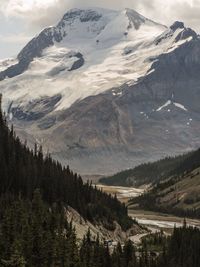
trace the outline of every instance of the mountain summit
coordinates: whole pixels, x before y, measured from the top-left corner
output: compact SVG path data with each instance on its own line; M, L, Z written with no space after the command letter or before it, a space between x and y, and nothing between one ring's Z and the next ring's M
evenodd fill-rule
M147 19L135 11L130 9L126 9L122 11L116 11L94 8L96 9L73 9L67 12L56 26L44 29L41 33L30 41L22 50L18 55L17 58L19 62L16 67L12 67L1 73L0 78L3 79L7 76L12 77L23 73L28 67L30 63L34 58L42 56L45 49L52 46L60 44L60 46L71 49L75 47L81 51L83 48L83 43L87 52L91 50L91 45L98 44L101 42L103 47L111 47L115 44L119 43L123 38L128 36L128 33L132 30L139 30L139 28L145 25L157 27L158 26L162 26Z
M22 50L15 59L0 62L0 69L1 91L4 95L4 109L22 137L31 143L38 142L45 148L51 151L53 156L65 164L69 162L74 169L83 173L109 173L133 166L151 158L156 159L165 155L178 153L198 146L200 142L197 133L199 129L199 81L200 43L198 35L191 29L185 27L184 23L176 22L169 28L146 18L135 11L130 9L118 11L94 8L92 9L72 9L65 14L57 25L45 29L31 40Z

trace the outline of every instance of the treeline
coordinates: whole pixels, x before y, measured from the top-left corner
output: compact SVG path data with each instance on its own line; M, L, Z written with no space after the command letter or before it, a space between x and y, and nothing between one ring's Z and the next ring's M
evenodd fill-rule
M165 248L161 261L162 265L160 266L167 267L185 267L189 266L196 267L200 266L200 230L196 228L188 227L184 226L183 228L175 228L172 236L169 240L169 244L165 255Z
M28 148L26 144L22 144L19 139L15 134L13 128L10 130L7 125L6 120L0 110L0 196L7 195L11 195L16 197L20 194L23 199L32 200L33 194L36 189L40 190L43 200L50 205L56 202L64 205L66 207L69 205L80 213L82 217L94 223L97 222L102 224L109 229L114 229L114 221L116 221L121 225L124 230L128 229L133 224L132 220L128 217L125 205L120 203L117 198L106 194L94 187L90 183L84 184L81 177L69 169L69 167L63 167L60 163L53 160L50 155L43 155L42 148L35 145L34 151Z
M19 267L108 267L116 266L125 267L138 266L134 246L129 240L122 249L119 243L117 247L112 254L108 246L103 243L98 236L95 239L91 234L89 229L83 240L78 243L76 237L76 232L71 223L68 223L65 216L65 208L57 203L55 203L51 206L47 205L42 199L40 192L36 189L32 201L26 201L18 197L13 198L6 196L2 197L0 201L0 216L1 220L0 229L0 266Z
M95 223L100 222L109 229L113 229L115 219L125 229L129 228L133 222L128 216L126 207L116 199L98 190L88 183L84 184L80 176L72 172L69 168L63 167L52 159L50 155L44 156L40 147L35 146L34 152L30 149L17 138L13 129L9 130L5 117L0 113L0 267L125 267L200 267L200 230L191 228L175 229L171 238L159 237L153 238L153 245L159 247L159 254L152 252L151 242L142 241L142 246L138 249L129 239L124 245L119 244L114 248L110 249L107 243L102 242L98 237L93 237L89 231L82 241L78 241L72 222L67 222L66 211L68 205L79 211L83 217Z
M179 176L184 173L188 173L193 170L200 166L200 148L198 150L181 155L174 157L168 157L152 163L148 163L142 164L138 166L133 169L123 171L109 177L105 177L99 180L102 184L120 186L139 186L145 184L151 184L149 183L155 184L160 181L162 181L172 176Z
M187 266L195 267L200 266L200 232L199 228L187 227L186 220L182 228L175 228L171 237L167 237L162 233L151 234L146 237L142 240L142 253L147 256L154 255L151 266L162 267L189 267Z
M141 246L137 247L129 240L123 245L119 244L111 250L98 236L94 238L88 229L88 232L82 241L77 242L76 232L71 223L66 221L64 206L57 203L50 205L43 201L39 190L35 190L32 201L28 200L24 200L20 197L13 197L6 195L2 196L0 200L0 217L1 221L0 226L0 267L10 266L11 267L186 267L190 266L195 267L200 267L200 230L192 228L185 227L178 229L174 228L174 234L170 237L166 237L161 233L151 234L143 238Z

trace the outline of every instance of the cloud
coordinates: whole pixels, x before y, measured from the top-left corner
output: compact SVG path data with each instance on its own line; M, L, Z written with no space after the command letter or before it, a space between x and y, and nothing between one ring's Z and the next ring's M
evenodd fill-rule
M35 29L40 29L58 22L62 16L69 8L74 7L78 7L97 6L106 8L117 9L122 9L126 7L133 8L147 17L162 23L169 25L176 20L181 20L185 22L188 26L192 27L197 30L200 31L199 15L200 11L200 0L167 0L163 1L159 0L39 0L1 0L1 5L0 10L4 10L4 13L8 16L14 16L24 20L29 27Z
M0 39L2 43L19 44L23 44L27 42L31 39L31 36L28 36L23 33L19 33L21 34L14 34L4 35L0 34Z

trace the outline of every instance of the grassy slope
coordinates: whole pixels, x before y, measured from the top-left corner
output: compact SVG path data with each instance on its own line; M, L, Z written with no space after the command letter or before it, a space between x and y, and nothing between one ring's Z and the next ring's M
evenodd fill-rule
M154 186L147 192L145 194L131 200L129 203L132 207L145 209L155 211L174 214L178 216L183 216L194 218L200 218L200 168L197 168L182 175L174 177L169 178L166 180L161 182Z
M196 169L190 173L185 175L180 181L176 182L173 186L169 186L162 190L160 190L157 194L158 198L158 202L159 200L161 206L169 206L169 205L174 207L184 209L184 210L191 209L200 209L200 168L199 168L197 169Z
M100 181L108 184L111 183L117 184L121 178L122 186L128 183L130 184L130 175L132 175L133 185L152 184L152 188L142 195L131 200L130 204L138 204L141 209L163 212L168 213L172 213L178 216L184 216L196 218L200 218L200 149L197 150L184 155L173 158L168 158L152 163L146 164L136 167L135 169L123 172L112 177L107 180L105 179Z

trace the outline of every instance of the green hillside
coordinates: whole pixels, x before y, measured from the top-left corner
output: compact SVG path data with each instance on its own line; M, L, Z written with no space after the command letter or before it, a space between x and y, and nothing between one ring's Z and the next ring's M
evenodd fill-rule
M200 218L200 167L192 171L188 171L181 175L172 177L164 181L160 182L155 185L147 192L143 195L131 200L129 204L135 208L140 208L155 211L174 214L179 216L195 218Z
M41 191L42 198L45 202L51 205L56 202L61 203L67 207L69 205L80 213L82 217L92 222L99 222L109 229L113 229L114 225L113 221L116 221L125 229L129 228L132 224L132 220L128 217L125 205L121 204L116 198L106 194L95 188L89 183L84 184L81 177L69 169L69 167L63 167L60 163L53 160L50 155L43 155L42 148L35 145L34 152L25 145L27 144L22 144L12 129L10 130L4 117L0 111L0 196L18 197L20 195L23 199L32 200L34 192L37 188Z
M90 229L81 241L77 242L76 231L66 219L66 211L68 204L79 212L84 218L96 223L100 223L112 230L114 221L117 221L125 229L129 228L134 222L127 216L127 208L116 199L98 190L88 183L84 184L81 177L71 171L69 167L65 168L53 160L50 155L44 156L41 148L35 147L34 151L23 145L15 134L13 129L9 130L5 119L0 110L0 267L125 267L186 267L190 266L199 267L200 259L200 230L184 227L180 229L175 229L172 237L167 238L162 235L148 236L146 240L144 239L139 249L128 239L122 247L120 243L111 251L107 245L100 241L98 236L95 238L91 236ZM151 250L159 247L158 254Z
M133 169L123 171L114 175L109 177L105 177L100 179L100 183L107 185L120 186L138 186L146 184L155 184L160 181L164 180L172 176L179 175L192 170L200 166L200 149L196 151L174 157L170 157L151 163L146 163L138 166Z

